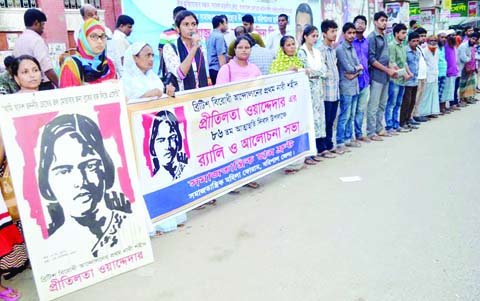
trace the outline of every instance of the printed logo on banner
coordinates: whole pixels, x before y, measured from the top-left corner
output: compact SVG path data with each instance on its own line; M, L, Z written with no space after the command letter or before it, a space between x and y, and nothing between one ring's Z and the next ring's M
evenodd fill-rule
M187 125L187 121L184 114L183 107L174 108L173 112L167 110L163 110L143 116L143 126L145 130L144 137L144 153L146 165L149 169L152 177L173 181L181 179L184 169L188 167L190 157L190 151L188 143L188 135L186 129Z

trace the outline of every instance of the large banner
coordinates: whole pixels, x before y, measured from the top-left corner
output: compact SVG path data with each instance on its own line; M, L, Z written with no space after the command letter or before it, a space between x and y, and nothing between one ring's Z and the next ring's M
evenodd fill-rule
M310 154L316 154L310 89L308 79L302 72L267 77L241 83L227 85L216 88L207 88L177 96L175 101L159 101L129 106L130 117L141 189L151 218L156 221L187 210L283 167Z
M181 5L194 12L197 16L199 20L198 30L205 40L212 30L212 18L216 15L225 14L228 18L231 32L237 26L242 25L242 16L246 14L250 14L254 17L255 23L255 30L265 39L269 34L278 30L277 20L279 14L283 13L289 15L289 24L287 29L290 34L296 34L297 26L300 37L303 30L304 25L309 24L315 25L319 28L321 22L320 17L320 2L316 0L275 0L267 2L260 0L254 0L241 2L237 2L226 0L205 0L187 1L183 0L171 1L162 1L162 10L152 9L158 6L158 1L154 0L122 0L122 6L123 12L133 17L135 21L134 29L130 38L135 41L145 41L157 46L160 33L170 27L173 23L172 11L176 6Z
M194 12L199 20L198 28L204 43L212 31L212 18L216 15L224 14L228 17L230 30L227 40L233 39L233 29L237 26L242 25L241 17L246 14L252 14L255 20L254 29L266 40L269 35L278 30L277 20L279 14L286 14L289 18L287 29L288 34L295 35L299 43L305 25L311 24L320 29L321 22L326 19L333 19L339 26L338 35L341 36L341 28L345 22L352 22L356 15L365 15L369 21L367 25L367 34L374 28L373 19L373 12L377 10L378 3L382 4L382 0L359 0L355 1L343 0L259 0L241 1L219 0L178 0L162 1L160 9L156 9L160 3L156 0L122 0L122 12L134 18L135 24L132 33L129 38L132 42L139 41L147 42L155 48L158 44L160 35L162 31L172 26L173 22L172 10L177 6L181 5Z
M141 196L137 194L132 148L123 94L118 82L105 84L24 94L4 96L0 102L0 122L21 218L38 293L42 300L50 300L154 261L147 229L147 212Z

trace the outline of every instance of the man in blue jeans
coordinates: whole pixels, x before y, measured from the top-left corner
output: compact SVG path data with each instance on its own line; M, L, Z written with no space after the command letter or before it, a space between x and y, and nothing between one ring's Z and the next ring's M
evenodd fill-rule
M356 107L353 107L355 136L357 141L368 143L371 142L370 139L363 135L362 129L364 118L364 116L370 94L370 77L368 71L368 41L364 35L366 29L367 21L366 17L362 15L359 15L354 18L354 22L356 29L356 37L352 44L354 46L358 58L363 67L363 72L358 76L359 92L358 100Z
M350 22L344 24L342 31L344 35L344 41L336 48L336 55L338 60L338 64L340 83L340 111L337 124L336 142L337 144L336 153L343 154L346 150L345 146L354 147L360 147L360 143L352 141L353 121L354 114L353 109L357 104L359 92L358 77L363 72L363 67L360 63L356 53L355 49L352 45L356 33L354 24Z
M326 134L325 145L326 149L330 152L335 152L335 148L333 142L333 126L336 118L339 99L339 76L337 62L336 52L333 47L335 40L336 42L338 25L332 20L324 20L321 24L321 29L323 37L323 41L319 47L320 54L322 59L325 63L326 69L326 79L324 80L323 87L324 91L325 119ZM328 156L330 153L323 153L322 156Z
M388 17L385 12L381 11L374 14L374 18L375 30L368 35L369 51L368 59L370 68L369 72L371 80L370 91L370 100L367 109L367 134L370 139L376 141L380 141L384 140L379 136L385 136L390 137L391 135L384 131L383 119L384 121L385 108L388 96L388 87L389 77L396 77L396 69L390 68L390 64L388 45L385 35Z
M393 29L394 39L389 44L389 49L390 65L397 70L400 74L397 79L390 79L388 94L388 99L385 112L386 131L394 136L398 132L407 132L411 131L400 127L399 116L405 89L405 82L409 80L412 76L407 63L406 51L404 45L407 32L407 28L405 24L399 23Z

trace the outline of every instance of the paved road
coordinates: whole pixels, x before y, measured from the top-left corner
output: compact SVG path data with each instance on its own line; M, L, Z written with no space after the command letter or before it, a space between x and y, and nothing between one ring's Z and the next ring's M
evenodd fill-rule
M154 264L117 277L65 297L60 300L320 300L347 301L432 300L437 301L480 300L480 187L478 182L480 167L480 103L425 124L420 130L366 145L339 158L323 162L292 176L277 173L260 180L262 187L257 190L244 188L239 196L226 196L220 199L217 206L193 212L184 229L152 239L156 260ZM24 300L37 300L31 274L23 273L12 283L24 293ZM361 182L341 182L340 177L360 176Z

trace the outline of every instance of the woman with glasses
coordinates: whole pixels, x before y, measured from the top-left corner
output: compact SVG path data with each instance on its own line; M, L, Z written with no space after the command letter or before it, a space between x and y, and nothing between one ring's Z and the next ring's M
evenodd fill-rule
M173 85L167 85L166 90L163 83L157 74L152 70L154 58L154 53L152 47L148 44L144 42L136 42L127 48L124 58L124 65L125 71L122 81L124 84L124 90L128 100L141 98L156 97L161 97L165 91L170 96L174 96L175 89Z
M75 86L79 86L87 84L93 84L116 78L116 72L112 61L106 57L106 42L107 38L103 25L94 19L88 19L83 25L79 32L77 44L77 53L65 60L60 73L60 88Z

